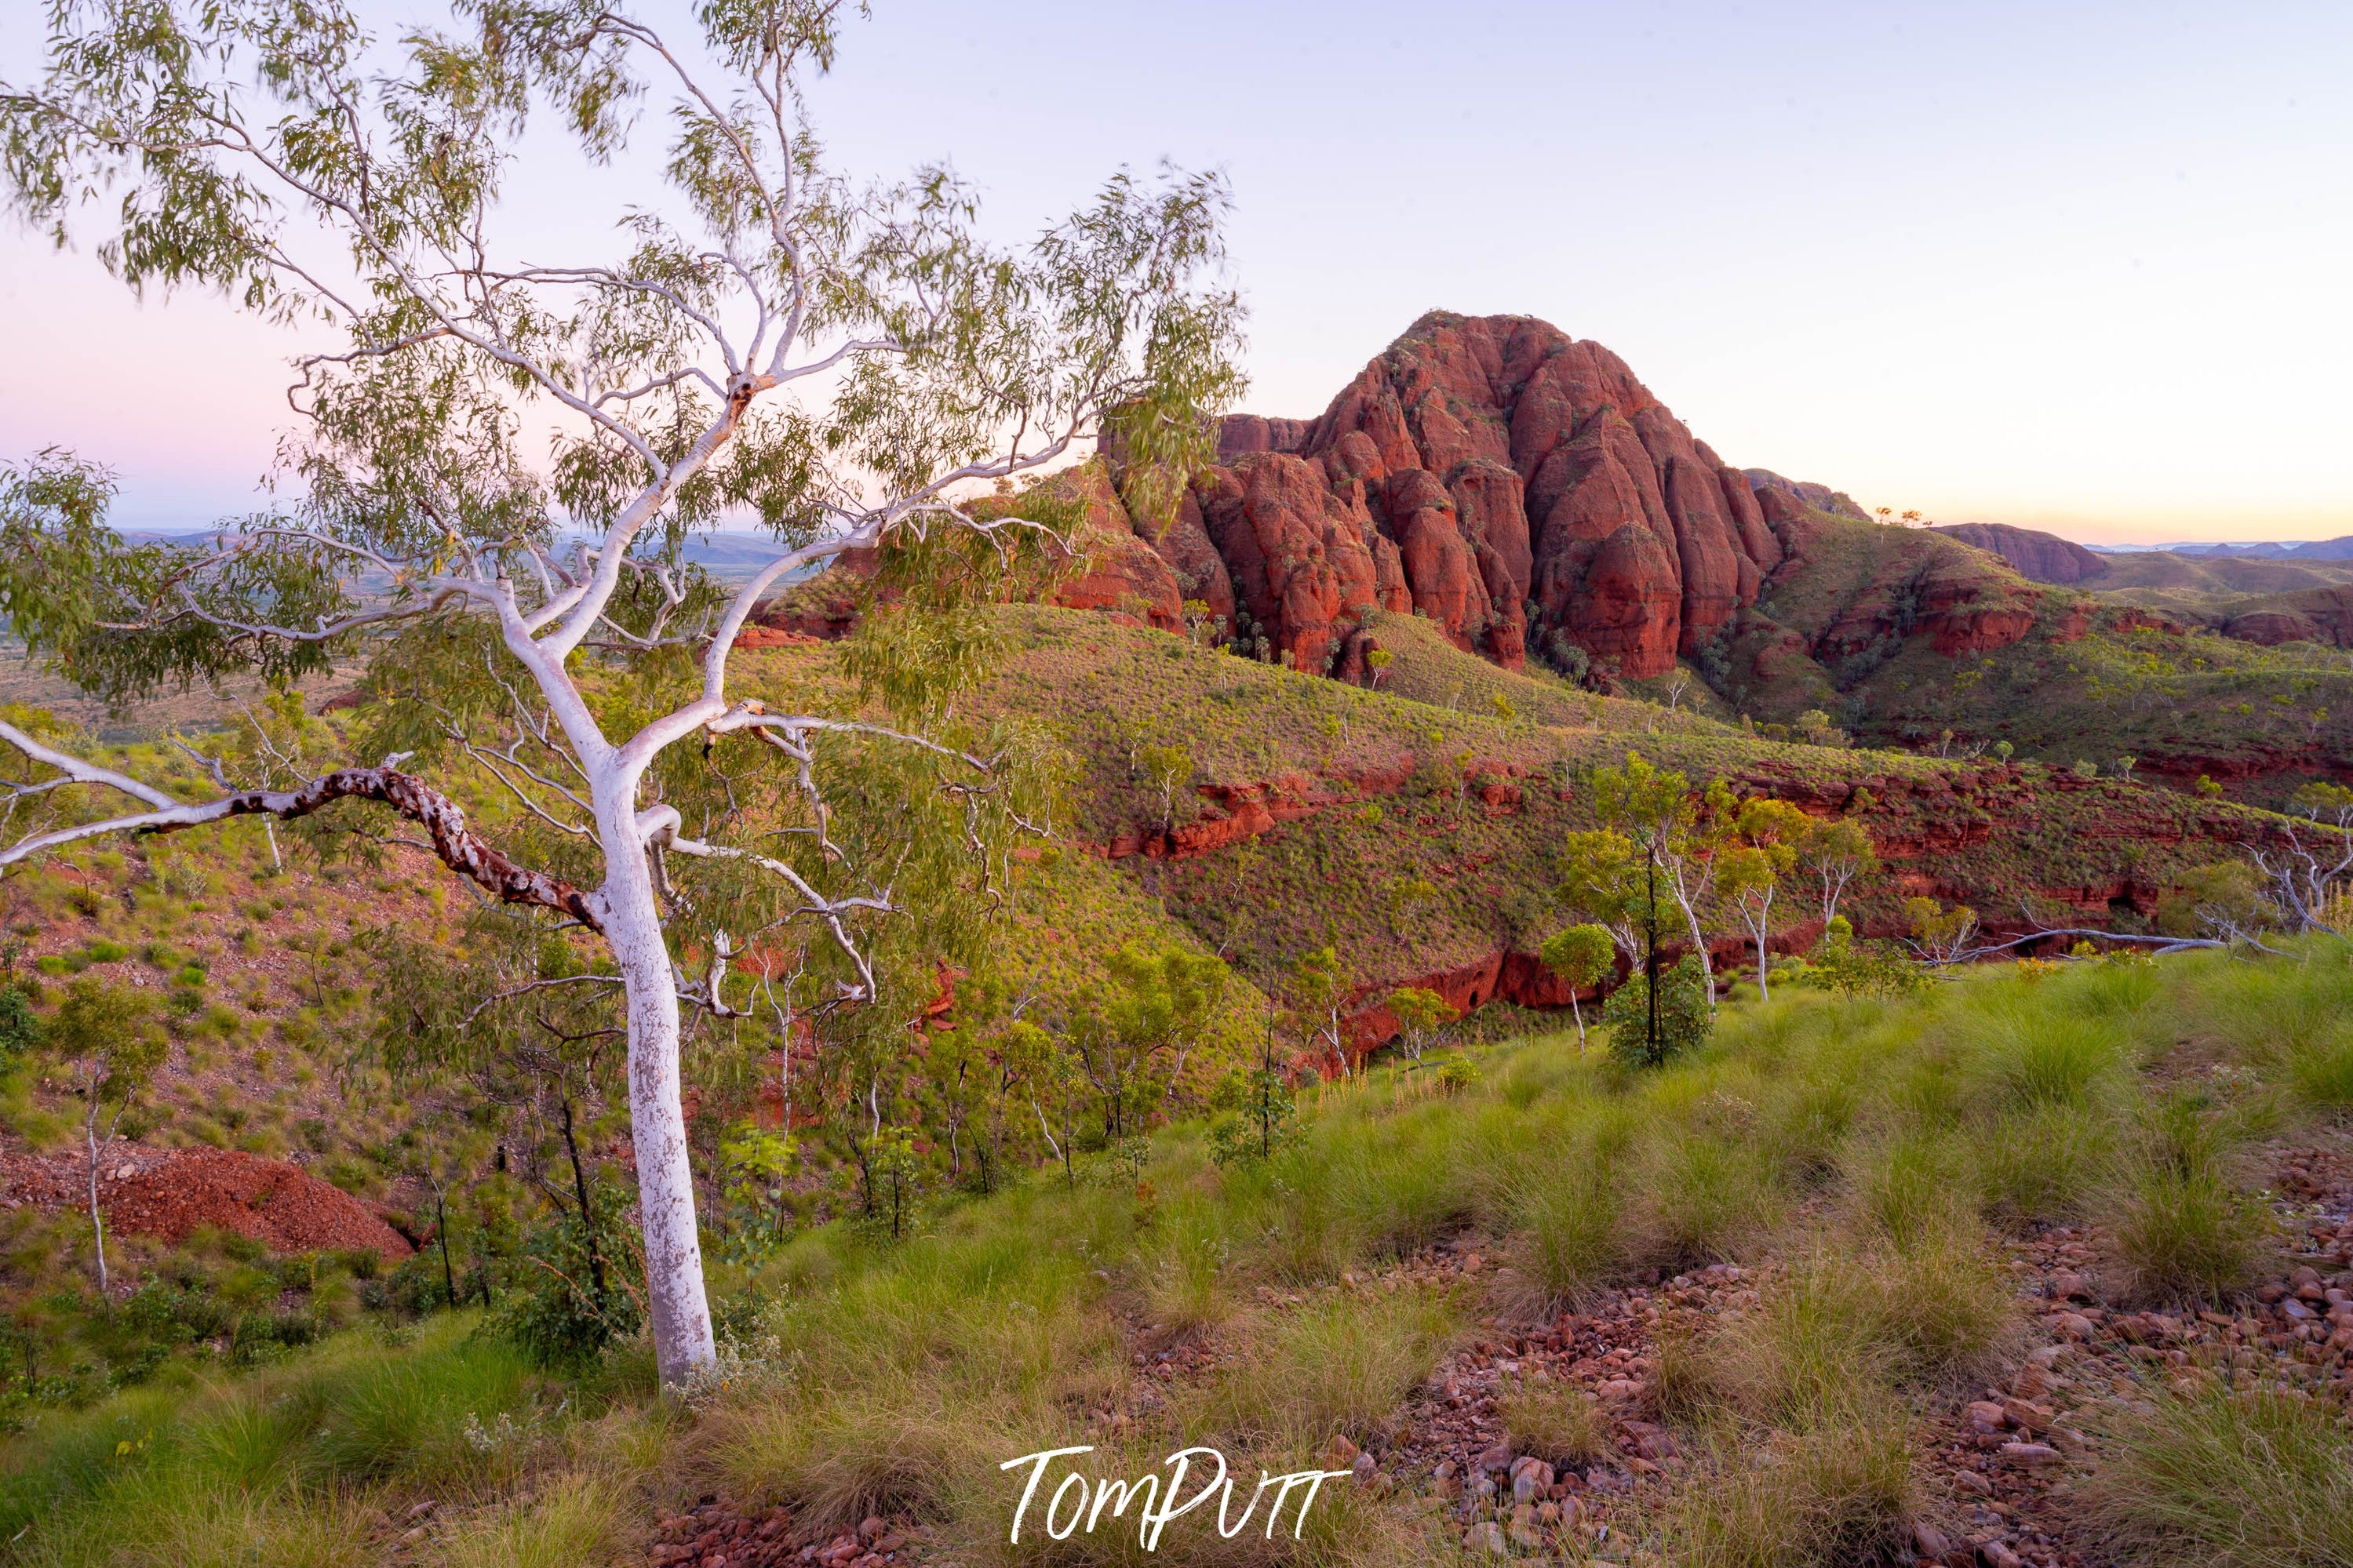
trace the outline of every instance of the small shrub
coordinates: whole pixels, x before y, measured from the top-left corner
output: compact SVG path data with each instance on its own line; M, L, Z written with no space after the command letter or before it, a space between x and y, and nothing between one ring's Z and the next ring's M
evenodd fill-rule
M591 1187L595 1250L592 1259L591 1233L577 1212L569 1210L533 1229L526 1240L524 1268L516 1288L501 1305L498 1329L535 1362L550 1367L576 1367L594 1360L610 1342L636 1332L641 1322L642 1258L631 1245L624 1195L607 1184ZM600 1260L605 1284L600 1291L595 1283Z
M1800 979L1804 984L1850 997L1863 996L1887 998L1905 996L1923 991L1932 983L1928 973L1891 942L1835 934L1826 937L1808 956Z
M12 984L0 986L0 1074L7 1071L39 1047L44 1034L41 1018L34 1012L29 996L21 987Z

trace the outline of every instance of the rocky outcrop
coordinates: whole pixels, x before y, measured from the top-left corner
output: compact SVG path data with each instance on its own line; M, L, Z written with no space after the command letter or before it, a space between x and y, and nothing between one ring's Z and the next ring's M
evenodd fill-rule
M1938 526L1933 531L1999 557L2031 581L2064 586L2098 580L2111 572L2106 559L2075 543L2045 532L1997 523L1965 523Z
M2340 647L2353 647L2353 586L2336 586L2274 595L2240 607L2223 620L2221 629L2225 636L2271 647L2297 640Z
M1761 501L1771 492L1790 498L1805 508L1861 521L1873 521L1872 516L1846 493L1818 483L1792 480L1764 468L1750 468L1742 471Z
M2047 594L1977 552L1933 531L1873 526L1865 530L1816 510L1778 524L1788 558L1769 586L1767 601L1783 617L1758 653L1759 666L1792 632L1799 639L1787 652L1802 652L1825 666L1841 665L1917 635L1928 636L1936 650L1948 656L1992 651L2021 641L2034 631ZM1778 591L1797 585L1805 592L1786 595Z
M1527 317L1467 318L1441 312L1426 316L1361 372L1313 421L1233 415L1219 426L1219 465L1193 480L1187 506L1152 546L1217 614L1230 593L1232 630L1303 669L1341 669L1367 606L1425 616L1458 646L1517 668L1533 647L1560 659L1571 647L1622 676L1658 675L1729 621L1782 561L1782 547L1746 477L1698 441L1610 351Z
M1153 626L1171 630L1182 627L1182 599L1176 563L1140 531L1102 463L1092 463L1056 474L1044 487L1082 506L1081 521L1068 542L1071 560L1054 592L1052 602L1074 609L1105 609L1126 613Z

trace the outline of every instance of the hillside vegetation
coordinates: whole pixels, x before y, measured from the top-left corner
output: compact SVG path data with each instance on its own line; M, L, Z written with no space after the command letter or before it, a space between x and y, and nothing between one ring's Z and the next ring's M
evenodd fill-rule
M1520 1040L1470 1057L1444 1088L1389 1071L1309 1097L1297 1140L1269 1161L1213 1162L1198 1123L986 1198L930 1207L900 1241L836 1225L723 1282L724 1373L681 1406L654 1400L645 1352L623 1343L586 1372L540 1371L459 1313L402 1331L342 1335L245 1377L180 1369L77 1413L47 1414L7 1447L5 1522L24 1563L765 1562L885 1553L923 1562L1131 1560L1134 1540L1108 1526L1062 1545L1005 1545L1014 1492L997 1462L1050 1447L1094 1444L1091 1474L1139 1476L1179 1443L1219 1443L1240 1466L1353 1468L1298 1542L1224 1543L1198 1519L1172 1524L1160 1551L1190 1561L1400 1562L1480 1549L1490 1520L1504 1552L1694 1563L1846 1563L1938 1544L2039 1563L2344 1563L2342 1378L2348 1156L2336 1120L2353 1103L2353 968L2344 943L2320 940L2277 962L2211 957L1983 970L1911 1001L1841 1001L1800 988L1729 1007L1711 1045L1660 1073L1628 1072L1571 1034ZM1525 1454L1546 1476L1525 1508L1482 1467Z
M1593 825L1581 781L1634 750L1701 783L1714 777L1864 824L1894 874L1857 885L1852 917L1867 931L1900 931L1904 900L1923 894L1970 903L1990 925L2145 922L2188 868L2211 861L2265 832L2263 817L2238 806L2062 769L1769 739L1689 710L1582 691L1548 674L1507 672L1453 646L1427 620L1375 613L1367 626L1393 659L1372 689L1233 657L1109 617L1046 606L1006 606L1006 659L980 701L1051 722L1073 752L1072 837L1135 873L1156 902L1265 985L1303 950L1329 943L1352 955L1367 988L1533 952L1563 917L1551 896L1563 835ZM829 647L805 646L741 655L747 690L828 679ZM1165 797L1140 760L1148 747L1165 748L1183 778Z
M2179 789L2208 777L2238 798L2276 806L2311 777L2337 777L2353 764L2353 672L2340 653L2299 642L2274 647L2217 635L2198 617L2169 624L2138 612L2126 597L2030 584L1996 558L1941 535L1810 513L1799 551L1719 643L1703 650L1698 665L1732 707L1762 720L1790 721L1803 709L1821 710L1867 742L1940 754L1981 754L1997 744L2059 767L2130 768Z

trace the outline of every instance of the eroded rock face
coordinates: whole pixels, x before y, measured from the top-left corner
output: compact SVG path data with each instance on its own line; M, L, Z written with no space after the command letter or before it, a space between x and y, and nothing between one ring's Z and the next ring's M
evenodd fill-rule
M2107 576L2111 567L2102 556L2073 542L2045 532L2002 524L1968 523L1939 526L1934 531L2000 557L2030 580L2063 586Z
M1122 610L1160 629L1177 629L1182 624L1178 568L1170 550L1141 534L1101 465L1093 463L1056 475L1046 483L1083 501L1085 519L1071 542L1080 565L1057 586L1055 602L1070 608Z
M1752 468L1742 470L1761 501L1768 493L1777 491L1807 508L1861 521L1874 521L1850 495L1821 484L1793 480L1764 468Z
M1747 478L1695 439L1611 352L1528 317L1427 315L1357 375L1314 421L1231 416L1219 431L1222 465L1196 480L1186 517L1199 516L1198 537L1182 519L1156 544L1176 570L1196 582L1217 579L1199 545L1214 550L1238 607L1302 669L1336 667L1363 605L1424 614L1460 647L1517 668L1530 649L1561 637L1623 676L1657 675L1753 601L1783 551Z
M2353 647L2353 587L2311 589L2269 596L2227 619L2221 628L2225 636L2268 646L2293 641L2306 641L2341 647Z

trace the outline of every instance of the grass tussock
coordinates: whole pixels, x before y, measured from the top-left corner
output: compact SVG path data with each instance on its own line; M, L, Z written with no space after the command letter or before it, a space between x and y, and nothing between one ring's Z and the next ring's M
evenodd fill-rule
M2149 1414L2128 1414L2108 1433L2105 1458L2084 1489L2092 1518L2116 1559L2165 1568L2339 1568L2353 1562L2353 1437L2341 1413L2320 1403L2266 1390L2159 1400Z
M1559 1384L1523 1382L1498 1400L1498 1411L1515 1452L1534 1455L1556 1467L1584 1463L1613 1453L1609 1416L1597 1399L1581 1389Z
M1208 1389L1200 1413L1203 1426L1287 1452L1319 1447L1335 1434L1362 1443L1431 1370L1458 1327L1447 1300L1430 1291L1401 1290L1388 1295L1333 1295L1268 1321L1250 1331L1236 1366Z
M1736 1444L1720 1443L1683 1482L1662 1510L1659 1522L1669 1561L1683 1568L1839 1568L1850 1563L1891 1561L1904 1541L1916 1498L1910 1435L1899 1412L1881 1407L1801 1432L1778 1432L1766 1438L1757 1464Z
M2136 1154L2115 1200L2114 1241L2122 1275L2135 1295L2145 1300L2207 1303L2224 1301L2251 1284L2269 1249L2271 1226L2266 1213L2234 1178L2232 1156L2241 1131L2232 1116L2179 1092L2156 1102L2146 1115Z
M2091 1211L2113 1168L2118 1144L2112 1119L2085 1107L2042 1106L2000 1115L1987 1123L1976 1163L1976 1185L1983 1205L1998 1216L2019 1221L2065 1221L2082 1218Z
M1510 1206L1515 1216L1517 1234L1510 1253L1514 1276L1525 1298L1506 1303L1524 1316L1543 1317L1560 1307L1578 1304L1624 1274L1632 1258L1633 1241L1629 1230L1625 1194L1611 1172L1598 1163L1565 1164L1525 1180L1511 1193Z
M1637 1254L1678 1270L1734 1258L1769 1236L1785 1211L1785 1202L1763 1149L1735 1131L1694 1130L1672 1131L1660 1141L1641 1183L1642 1197L1635 1223Z
M1712 1399L1749 1419L1807 1428L1886 1389L1947 1390L1981 1378L2018 1334L2021 1316L2008 1284L1978 1238L1947 1231L1910 1247L1821 1245L1798 1260L1767 1293L1761 1310L1729 1321L1711 1336L1677 1348L1683 1364L1662 1377L1679 1385L1674 1395L1688 1408L1703 1407Z
M612 1561L632 1532L631 1511L610 1482L599 1477L574 1473L560 1476L523 1503L496 1506L475 1511L448 1527L435 1544L433 1559L444 1568L571 1568Z

